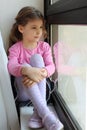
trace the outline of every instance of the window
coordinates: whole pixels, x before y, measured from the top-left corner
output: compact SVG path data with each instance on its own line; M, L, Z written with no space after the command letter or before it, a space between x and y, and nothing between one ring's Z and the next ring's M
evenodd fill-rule
M58 73L58 88L54 93L53 98L55 103L54 104L57 111L58 111L58 103L61 106L62 112L60 115L59 112L58 112L59 116L64 124L65 130L69 129L70 130L86 130L86 103L86 89L87 83L86 79L87 75L87 56L86 58L87 52L87 24L87 19L86 15L87 11L87 4L86 0L77 0L69 1L69 0L65 3L64 4L65 0L56 0L52 1L49 1L47 4L45 0L45 2L47 9L45 13L46 18L49 26L49 41L51 44L52 49L55 57L56 70ZM64 111L65 117L67 114L67 120L62 114ZM70 121L71 125L69 127L68 124L70 124L65 122Z

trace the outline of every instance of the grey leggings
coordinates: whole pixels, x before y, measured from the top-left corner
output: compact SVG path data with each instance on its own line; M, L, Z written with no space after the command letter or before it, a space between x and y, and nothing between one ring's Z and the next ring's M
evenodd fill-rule
M28 92L27 94L27 89L26 88L23 84L22 81L22 77L19 77L15 78L15 80L17 85L18 95L18 99L21 101L25 101L30 99L31 101L31 98L29 94ZM30 64L25 64L25 66L37 67L41 68L44 67L44 62L42 56L40 54L36 54L32 56L30 60ZM38 85L38 89L39 89L42 96L43 96L44 100L46 100L46 79L43 80L36 85Z

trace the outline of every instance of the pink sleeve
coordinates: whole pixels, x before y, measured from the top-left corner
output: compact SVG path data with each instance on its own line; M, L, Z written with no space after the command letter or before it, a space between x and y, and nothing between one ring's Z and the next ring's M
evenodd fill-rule
M11 75L16 76L16 77L21 76L20 70L21 72L21 66L22 68L21 64L18 63L18 61L19 51L17 46L12 46L9 50L8 63L7 68L8 66L8 70Z
M45 42L44 45L44 55L43 56L45 64L45 68L46 68L48 73L48 77L52 75L55 71L55 64L54 66L52 55L51 48L48 43Z

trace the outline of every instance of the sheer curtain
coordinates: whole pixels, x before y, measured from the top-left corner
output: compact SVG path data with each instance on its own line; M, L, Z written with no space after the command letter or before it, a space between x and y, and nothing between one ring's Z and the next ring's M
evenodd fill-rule
M1 36L1 32L0 34L0 119L1 117L0 124L0 130L20 130L19 127L18 118L16 109L13 95L11 87L10 78L7 68L7 60L8 62L7 58L3 45L2 37Z

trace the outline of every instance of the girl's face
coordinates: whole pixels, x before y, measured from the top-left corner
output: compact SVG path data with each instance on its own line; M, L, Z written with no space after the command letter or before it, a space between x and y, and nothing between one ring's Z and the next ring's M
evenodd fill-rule
M38 19L36 20L29 21L25 26L18 25L20 26L18 27L19 31L23 34L23 41L33 43L38 42L42 35L43 31L43 24L42 20Z

